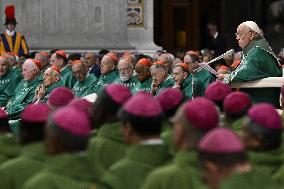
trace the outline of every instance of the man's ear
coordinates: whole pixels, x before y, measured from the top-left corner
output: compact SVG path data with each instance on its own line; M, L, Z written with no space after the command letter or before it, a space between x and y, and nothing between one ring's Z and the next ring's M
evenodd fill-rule
M253 137L249 140L250 144L250 147L251 145L254 149L258 149L261 148L262 138L260 135L255 135L257 136Z
M129 122L125 122L127 123L123 123L122 130L122 134L123 132L124 139L126 143L132 143L134 134L134 131Z
M204 161L203 165L206 170L211 173L215 173L219 171L219 170L218 166L214 163L208 160L204 160Z
M184 77L182 78L186 79L188 77L188 73L186 72L184 72Z

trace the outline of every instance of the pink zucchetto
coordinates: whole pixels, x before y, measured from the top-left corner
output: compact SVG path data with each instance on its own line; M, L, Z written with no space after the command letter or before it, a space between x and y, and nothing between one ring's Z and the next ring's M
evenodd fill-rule
M237 137L235 133L229 129L225 128L215 128L207 133L200 141L198 145L198 150L202 152L208 153L219 154L226 154L242 152L245 150L243 144L239 138Z
M50 111L50 108L45 104L30 104L24 109L21 115L21 120L26 122L35 123L43 123L47 121L48 120L48 116Z
M249 95L243 92L240 92L236 91L238 92L233 92L228 95L227 96L224 100L223 105L223 109L225 113L232 114L237 114L243 112L245 112L251 105L252 107L252 103L250 98Z
M215 107L214 103L204 97L198 97L186 103L184 109L184 114L187 119L191 124L194 127L200 129L206 129L206 130L214 128L218 126L219 118L219 116L216 108Z
M111 84L107 86L106 85L105 90L106 92L109 97L111 97L112 100L118 104L122 105L123 104L132 96L131 92L129 88L119 84Z
M270 104L266 103L260 103L255 105L248 110L248 117L257 124L263 127L270 129L280 129L282 128L281 119L280 115L278 113L275 108L275 107Z
M153 117L158 116L162 114L162 109L160 106L160 105L156 99L152 96L147 94L141 93L139 93L130 98L124 105L123 107L124 111L125 111L135 116L146 117Z
M67 105L71 100L75 97L73 92L69 88L62 86L54 89L50 94L48 100L49 105L51 105L53 107L59 107Z
M205 95L207 99L214 101L223 101L228 94L232 92L230 86L220 81L216 81L212 83L206 88Z
M167 88L167 89L161 91L156 97L158 101L164 112L174 108L179 105L180 105L184 98L183 93L178 89L171 88Z
M85 137L90 135L91 131L91 127L90 122L86 114L83 112L74 108L75 107L63 107L65 108L58 109L54 114L52 118L52 119L56 126L71 134L75 136Z

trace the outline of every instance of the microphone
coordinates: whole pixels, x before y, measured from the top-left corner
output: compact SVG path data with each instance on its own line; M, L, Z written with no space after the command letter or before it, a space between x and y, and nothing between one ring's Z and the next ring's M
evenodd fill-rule
M221 55L217 57L206 63L203 63L207 65L208 65L219 60L228 55L233 55L235 53L234 49L231 49ZM202 67L200 67L198 68L192 71L196 72L202 69Z
M235 53L234 49L231 49L229 50L223 54L213 59L206 64L210 64L219 60L228 55L233 55Z

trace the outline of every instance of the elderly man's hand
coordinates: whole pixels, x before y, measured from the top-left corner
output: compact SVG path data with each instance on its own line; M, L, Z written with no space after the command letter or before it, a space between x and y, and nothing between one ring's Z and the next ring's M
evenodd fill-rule
M222 80L229 74L218 74L217 77L218 80Z

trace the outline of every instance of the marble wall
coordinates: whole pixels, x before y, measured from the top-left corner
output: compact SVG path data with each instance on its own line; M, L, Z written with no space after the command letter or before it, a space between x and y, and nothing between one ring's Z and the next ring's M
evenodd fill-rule
M24 34L30 49L34 50L53 49L55 48L73 51L96 50L104 48L109 49L124 50L135 49L135 47L131 46L128 41L127 22L127 12L125 11L127 7L127 2L120 0L38 0L1 0L0 6L1 16L2 14L1 25L2 27L5 21L4 12L6 5L13 3L16 8L16 17L18 24L16 29ZM5 29L3 26L2 31Z

